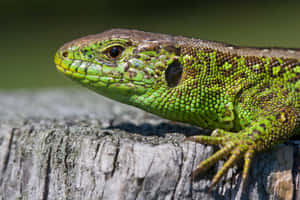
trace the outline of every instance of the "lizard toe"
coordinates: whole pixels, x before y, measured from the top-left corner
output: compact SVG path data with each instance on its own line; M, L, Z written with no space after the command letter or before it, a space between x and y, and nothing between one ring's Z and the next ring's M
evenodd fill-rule
M229 157L219 171L217 172L212 181L209 190L211 191L216 185L228 170L234 166L240 158L244 158L244 164L242 177L243 183L243 189L245 190L244 186L247 180L250 167L251 161L255 152L255 147L252 142L244 142L240 143L241 139L237 138L232 134L228 136L228 131L227 135L221 136L192 136L187 139L190 140L201 143L210 144L220 144L224 146L211 156L205 160L201 162L193 172L192 175L193 178L204 172L217 162L222 159L229 155ZM250 138L245 138L244 138L243 142Z

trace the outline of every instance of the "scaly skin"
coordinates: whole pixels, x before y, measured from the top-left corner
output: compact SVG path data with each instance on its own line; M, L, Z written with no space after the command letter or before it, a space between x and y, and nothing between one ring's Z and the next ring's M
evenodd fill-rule
M211 189L228 170L240 159L244 158L244 165L242 177L245 183L254 153L267 149L286 140L299 132L300 99L299 95L300 83L300 50L295 49L257 48L238 47L215 42L130 30L114 29L97 35L93 35L78 39L66 44L58 50L55 56L55 62L59 71L76 81L98 93L124 103L129 104L171 120L184 122L205 128L214 129L211 136L194 136L187 139L202 143L223 146L220 150L199 164L193 175L194 176L206 170L219 160L229 155L228 159L212 180Z

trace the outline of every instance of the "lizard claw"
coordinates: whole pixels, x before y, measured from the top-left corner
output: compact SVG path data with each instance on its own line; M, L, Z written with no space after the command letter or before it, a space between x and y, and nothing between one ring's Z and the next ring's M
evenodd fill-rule
M213 136L191 136L186 139L192 141L199 143L215 145L220 144L224 146L211 156L205 160L200 163L197 167L192 173L192 177L194 178L201 173L208 169L218 161L228 155L230 155L229 157L220 170L216 174L212 180L209 190L210 192L219 181L230 168L240 159L244 156L244 165L242 177L244 183L245 183L247 179L250 166L253 155L255 153L254 146L249 143L240 143L241 139L235 138L233 134L220 129L218 129L213 132ZM245 184L243 184L243 188L245 191ZM241 140L244 141L246 140Z

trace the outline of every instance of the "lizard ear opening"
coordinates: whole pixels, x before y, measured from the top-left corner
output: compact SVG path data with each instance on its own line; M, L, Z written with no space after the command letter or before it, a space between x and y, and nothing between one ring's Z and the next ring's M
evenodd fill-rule
M168 67L165 72L165 78L169 87L173 87L177 86L181 79L183 68L182 64L177 60L174 60L173 62L168 65Z

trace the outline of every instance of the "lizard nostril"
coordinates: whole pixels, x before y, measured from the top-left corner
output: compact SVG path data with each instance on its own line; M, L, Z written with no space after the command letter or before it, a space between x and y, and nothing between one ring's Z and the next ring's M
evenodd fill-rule
M68 56L68 52L66 51L65 50L62 54L63 57L67 58Z

